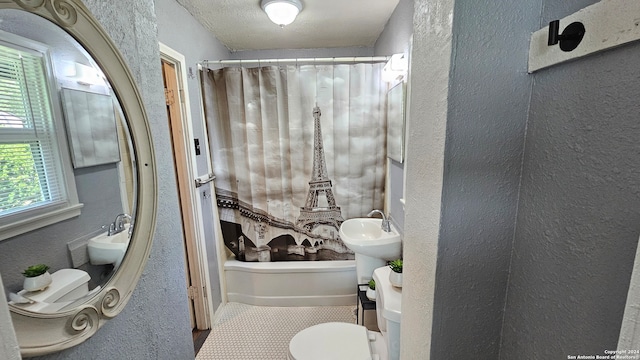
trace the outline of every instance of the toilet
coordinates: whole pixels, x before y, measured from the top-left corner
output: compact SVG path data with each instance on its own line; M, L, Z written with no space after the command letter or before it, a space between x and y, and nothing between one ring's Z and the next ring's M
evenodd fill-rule
M32 292L25 290L21 290L18 295L34 302L32 303L14 303L12 304L26 310L44 313L50 313L62 310L68 305L89 294L89 284L90 277L88 273L82 270L76 269L61 269L51 274L52 280L51 284L45 290Z
M374 270L373 277L376 283L376 312L379 332L368 331L364 326L347 323L325 323L312 326L297 333L290 342L288 360L398 360L400 356L400 327L401 305L401 290L392 286L389 280L390 267L386 266Z

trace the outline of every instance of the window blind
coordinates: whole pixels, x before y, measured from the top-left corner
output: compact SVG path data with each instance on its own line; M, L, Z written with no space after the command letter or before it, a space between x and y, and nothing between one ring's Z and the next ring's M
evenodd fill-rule
M14 48L0 44L0 217L15 213L65 201L64 187L56 140L43 54L23 48Z

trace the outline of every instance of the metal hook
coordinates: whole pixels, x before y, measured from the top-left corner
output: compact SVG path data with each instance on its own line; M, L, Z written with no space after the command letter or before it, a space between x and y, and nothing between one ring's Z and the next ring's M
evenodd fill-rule
M574 22L567 26L561 34L559 34L559 20L553 20L549 25L548 46L552 46L558 44L561 50L567 52L574 50L581 42L586 32L583 24L579 22Z

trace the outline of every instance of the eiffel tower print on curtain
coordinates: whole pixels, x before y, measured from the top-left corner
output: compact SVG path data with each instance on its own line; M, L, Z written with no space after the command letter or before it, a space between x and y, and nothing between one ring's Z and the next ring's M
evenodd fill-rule
M325 159L320 119L321 113L320 108L316 106L313 110L314 124L314 138L313 167L311 179L309 182L309 190L305 205L300 208L300 214L295 225L302 228L307 231L316 233L320 232L329 233L336 231L332 234L324 234L336 239L340 236L337 235L340 226L344 220L341 214L341 209L336 204L332 188L332 183L328 176Z
M383 134L387 123L385 109L387 85L379 78L384 64L359 63L355 64L321 64L247 67L226 67L203 70L201 78L213 169L216 174L215 194L223 242L236 259L248 261L299 261L350 260L356 257L340 238L339 229L346 218L362 216L375 208L383 208L385 188L386 138Z

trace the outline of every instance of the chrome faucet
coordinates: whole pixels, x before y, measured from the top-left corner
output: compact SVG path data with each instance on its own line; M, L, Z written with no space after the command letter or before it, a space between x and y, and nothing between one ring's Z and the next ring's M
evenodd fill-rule
M390 225L390 223L385 214L380 210L376 209L372 211L366 216L371 217L376 213L378 213L382 216L381 229L385 232L391 232Z
M126 214L123 213L116 216L114 222L110 224L108 231L108 236L111 236L119 233L125 230L125 220L129 222L130 224L132 219L130 215Z

